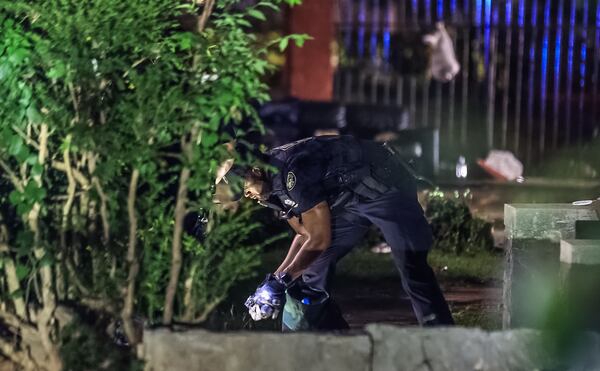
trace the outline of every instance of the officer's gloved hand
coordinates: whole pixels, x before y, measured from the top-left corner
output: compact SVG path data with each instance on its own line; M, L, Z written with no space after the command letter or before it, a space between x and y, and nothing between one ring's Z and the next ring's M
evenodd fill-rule
M251 316L254 321L270 318L276 319L284 303L285 295L285 291L289 282L289 276L285 274L276 276L272 274L268 274L265 279L253 294L246 300L245 305L248 309Z

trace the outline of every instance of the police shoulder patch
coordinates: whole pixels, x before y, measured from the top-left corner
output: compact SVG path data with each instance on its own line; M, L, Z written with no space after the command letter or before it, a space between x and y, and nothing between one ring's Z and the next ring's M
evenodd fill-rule
M296 177L294 173L292 172L288 172L286 180L286 186L288 191L290 191L295 187L296 183Z

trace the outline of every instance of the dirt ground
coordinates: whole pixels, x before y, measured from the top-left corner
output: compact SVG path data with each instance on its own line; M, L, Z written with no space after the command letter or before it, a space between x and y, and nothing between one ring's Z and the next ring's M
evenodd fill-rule
M357 281L336 286L334 296L352 329L358 329L369 323L378 322L404 326L417 325L408 296L403 292L400 280L389 279L384 281L374 282ZM442 285L445 297L449 304L456 321L460 325L482 327L488 329L499 329L501 322L501 287L499 283L480 284L466 283L454 283L446 285Z

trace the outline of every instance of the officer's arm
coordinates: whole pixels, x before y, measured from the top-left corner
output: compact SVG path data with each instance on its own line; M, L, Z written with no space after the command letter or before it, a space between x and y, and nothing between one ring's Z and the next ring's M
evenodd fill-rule
M327 202L323 201L302 214L302 224L291 221L290 224L304 239L299 251L294 255L292 262L280 271L290 274L294 279L302 274L303 271L326 249L330 246L331 240L331 219L329 206Z

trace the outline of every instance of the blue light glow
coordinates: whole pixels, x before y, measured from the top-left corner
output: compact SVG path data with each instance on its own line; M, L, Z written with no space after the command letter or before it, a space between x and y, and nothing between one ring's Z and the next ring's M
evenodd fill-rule
M491 0L485 0L485 5L484 12L485 10L484 19L484 63L486 70L489 64L490 54L490 29L491 7Z
M480 24L481 26L482 16L482 0L476 0L475 3L475 25L479 26Z
M506 25L510 25L512 20L512 0L508 0L506 3L505 10L506 14L505 15L505 21Z
M498 25L499 16L499 12L498 7L493 7L492 10L492 24L494 25Z
M557 34L555 43L554 56L554 93L555 101L558 99L560 80L561 55L562 27L563 17L562 4L562 0L560 3L560 8L557 13ZM555 111L557 108L555 106Z
M358 44L357 42L358 56L363 58L364 52L365 33L366 11L366 0L361 0L359 6L358 23Z
M489 27L490 26L491 16L491 12L492 0L485 0L485 9L484 7L485 15L485 26Z
M596 23L595 23L597 28L600 28L600 0L597 5L596 12Z
M573 66L573 52L574 46L575 16L576 12L575 1L571 1L571 7L569 21L570 28L569 33L568 48L568 52L567 71L569 80L570 82L572 74Z
M548 52L549 27L550 21L550 0L545 0L544 19L543 21L544 25L544 34L542 44L542 49L541 54L542 58L541 65L541 94L542 104L544 104L546 98L547 78Z
M525 8L524 0L519 0L518 19L518 23L519 27L523 27L524 26Z
M431 18L431 0L425 0L425 16L426 20L430 20Z
M392 0L387 0L386 20L385 23L383 35L383 57L385 61L389 61L390 55L390 41L391 37L390 32L393 8L392 7Z
M372 23L371 26L370 49L370 56L374 61L377 57L377 43L378 45L377 39L379 24L379 13L380 9L379 4L379 0L373 0L372 9L372 15L371 19Z
M537 25L537 15L538 11L537 6L537 0L533 0L531 18L531 25L534 27L538 26Z
M451 0L450 3L450 10L452 18L454 18L456 11L456 0Z
M444 0L437 0L437 20L443 20L444 6Z
M586 64L587 50L587 42L586 44L587 36L588 10L588 0L584 0L583 4L583 8L582 37L582 42L580 54L580 77L579 86L583 89L585 85Z
M418 0L412 0L412 12L414 19L413 19L416 23L418 20Z

